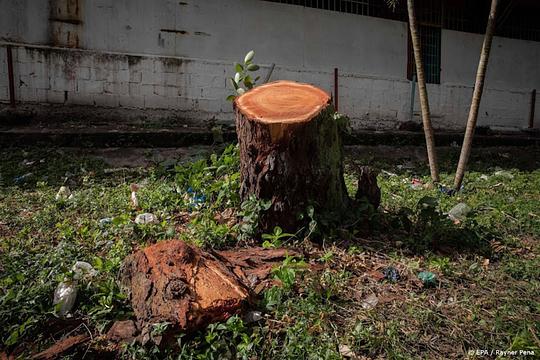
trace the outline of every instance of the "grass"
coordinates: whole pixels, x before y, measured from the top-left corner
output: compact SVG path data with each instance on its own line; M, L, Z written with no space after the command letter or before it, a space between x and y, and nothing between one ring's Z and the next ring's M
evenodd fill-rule
M426 358L482 358L481 350L528 350L540 355L540 174L537 149L526 149L528 156L512 156L500 149L486 157L480 152L473 159L464 189L452 198L435 189L411 189L412 177L428 182L426 165L405 151L391 157L387 152L349 149L346 184L354 190L354 164L369 164L384 170L378 177L383 196L380 210L364 209L364 220L349 226L326 224L313 215L313 227L292 238L278 229L262 236L266 246L292 246L304 250L306 259L289 259L273 273L284 285L267 290L257 306L265 318L257 323L245 323L238 315L221 324L214 324L194 335L179 336L175 350L131 344L114 353L102 336L115 320L132 317L131 307L115 281L122 261L132 251L163 239L180 238L203 247L221 248L252 243L259 211L264 211L265 204L254 199L241 205L238 198L238 158L234 146L222 153L192 162L132 169L110 169L101 161L60 150L26 149L1 150L0 172L0 349L24 359L69 333L90 333L93 340L65 355L72 358L123 358L220 359L224 358L339 359L346 353L360 358L403 359ZM88 261L98 272L96 276L80 280L77 301L69 319L61 319L52 301L57 283L73 277L72 265L77 261ZM445 213L462 201L473 209L458 225L450 221ZM455 148L444 150L440 167L451 170L458 154ZM151 211L159 220L156 224L140 225L133 222L135 215ZM138 211L130 205L130 184L140 184ZM425 287L417 275L424 270L436 275L434 286ZM56 201L55 196L61 185L69 186L74 197ZM391 267L400 275L394 282L383 277ZM452 173L442 173L442 183L451 184ZM164 330L168 324L155 324L156 333Z

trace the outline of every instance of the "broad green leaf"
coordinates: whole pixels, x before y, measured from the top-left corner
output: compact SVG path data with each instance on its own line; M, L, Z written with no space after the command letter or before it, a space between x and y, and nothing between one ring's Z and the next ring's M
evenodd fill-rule
M246 54L244 61L246 63L250 62L253 58L255 54L256 53L252 50Z
M243 71L244 70L242 65L238 63L235 63L235 71L239 73Z
M248 89L252 89L253 87L253 83L252 83L249 81L245 80L244 82L244 86Z
M237 83L239 83L241 79L241 74L242 73L238 72L235 74L234 81Z
M260 67L258 65L254 64L250 64L249 66L248 64L247 70L252 71L256 71L260 69Z
M272 248L274 248L275 247L273 243L267 240L263 242L262 247L267 249Z

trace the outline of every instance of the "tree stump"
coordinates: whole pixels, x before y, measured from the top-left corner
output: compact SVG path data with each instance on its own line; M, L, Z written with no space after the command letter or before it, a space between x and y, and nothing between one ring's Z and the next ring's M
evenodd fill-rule
M295 231L302 223L298 218L299 213L305 214L308 207L313 206L317 214L341 214L347 209L350 203L343 177L343 152L338 121L334 117L335 112L328 94L314 86L288 81L277 81L254 88L236 99L234 103L236 114L236 127L240 150L240 163L241 181L240 198L245 201L252 193L259 199L271 200L272 204L270 209L260 215L259 222L260 231L271 232L276 225L288 231Z
M120 282L124 291L128 295L137 320L136 324L127 322L117 323L109 332L109 339L115 341L133 340L138 330L142 331L138 338L143 344L152 339L158 346L162 338L147 338L155 323L169 322L166 334L162 334L167 342L175 339L171 336L180 331L187 333L206 327L210 323L224 321L234 314L240 313L250 303L254 296L273 284L272 269L281 264L287 255L294 256L300 254L292 249L278 249L250 248L222 251L206 251L179 240L162 241L131 254L124 260L120 273Z

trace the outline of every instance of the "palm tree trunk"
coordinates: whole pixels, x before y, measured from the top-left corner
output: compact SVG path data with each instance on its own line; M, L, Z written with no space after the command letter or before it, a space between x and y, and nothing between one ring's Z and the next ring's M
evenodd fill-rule
M495 30L496 16L496 11L498 0L492 0L487 26L478 66L475 85L470 109L462 148L454 182L454 186L456 190L460 190L470 153L478 115L479 107L483 90L486 71L490 53L491 45Z
M420 38L419 36L415 13L414 0L408 0L407 2L410 31L414 55L415 60L419 94L424 131L426 142L428 158L432 181L435 182L439 182L439 175L435 145L430 113L427 91L424 69L422 57Z

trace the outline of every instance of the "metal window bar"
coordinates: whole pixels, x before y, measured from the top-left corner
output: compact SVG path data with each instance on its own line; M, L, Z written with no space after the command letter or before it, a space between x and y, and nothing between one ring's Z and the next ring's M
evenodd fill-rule
M441 27L446 29L483 34L485 30L490 0L417 0L416 5L418 9L417 14L418 19L421 24ZM266 1L315 8L320 9L403 21L407 22L406 1L400 1L395 9L390 9L385 0L264 0ZM540 1L536 3L531 1L526 3L517 2L507 17L497 30L495 35L526 40L540 41L540 23L539 19ZM501 9L508 3L517 0L502 0Z
M348 13L359 15L372 16L395 19L401 19L403 16L402 12L394 11L388 7L388 5L382 0L264 0L267 1L292 5L296 5L326 10Z
M425 77L427 83L440 84L441 45L441 28L437 27L421 25L419 29ZM408 67L407 76L410 81L416 75L416 70L412 45L409 37L408 52Z

